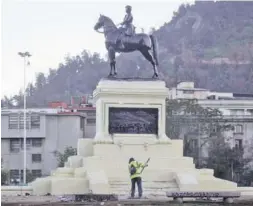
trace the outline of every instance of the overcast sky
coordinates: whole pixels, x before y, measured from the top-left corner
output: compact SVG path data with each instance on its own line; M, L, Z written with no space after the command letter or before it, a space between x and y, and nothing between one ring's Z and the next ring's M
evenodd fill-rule
M158 28L166 22L170 21L174 11L176 11L180 4L188 2L192 4L193 0L157 1L106 1L88 1L82 0L76 1L72 0L64 1L57 0L52 1L46 0L2 0L2 10L1 12L2 22L2 91L1 96L7 95L8 96L15 94L23 87L23 60L16 54L20 51L29 51L32 55L30 60L31 64L27 71L27 82L34 82L36 73L41 72L48 73L49 68L57 68L58 64L64 61L64 57L68 54L73 55L79 54L85 49L91 52L98 52L105 56L106 51L104 47L104 39L103 35L95 32L93 28L98 18L100 13L110 17L116 23L121 22L125 14L124 8L126 4L130 4L133 8L134 24L137 28L137 33L142 28L148 32L151 27Z

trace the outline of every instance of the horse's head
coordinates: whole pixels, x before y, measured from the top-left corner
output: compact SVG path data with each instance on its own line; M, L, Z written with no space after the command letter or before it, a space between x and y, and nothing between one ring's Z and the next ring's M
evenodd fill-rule
M100 14L100 16L97 23L95 24L94 29L95 30L97 30L104 26L104 16Z
M105 27L116 28L115 24L113 23L111 19L105 16L100 14L100 16L97 22L94 27L94 30L98 31L99 29L103 27L104 28L104 32L105 31L108 29Z

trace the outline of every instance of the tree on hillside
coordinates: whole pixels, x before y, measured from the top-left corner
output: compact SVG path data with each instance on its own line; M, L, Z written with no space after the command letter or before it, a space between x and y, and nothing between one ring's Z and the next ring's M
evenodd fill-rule
M26 90L26 94L29 96L33 96L35 94L36 90L36 89L32 83L29 83L27 89Z
M45 73L41 73L41 72L37 74L36 77L36 81L35 85L37 90L41 90L46 84L47 80L46 82L46 78L44 74Z
M53 69L50 68L49 70L49 74L47 78L47 82L48 84L52 83L57 75L57 70Z
M12 99L12 100L15 104L16 107L20 107L19 108L24 106L24 94L22 90L20 90L18 94L13 96Z
M3 99L1 99L1 107L4 108L12 108L13 107L12 98L11 97L9 98L6 96L5 95Z

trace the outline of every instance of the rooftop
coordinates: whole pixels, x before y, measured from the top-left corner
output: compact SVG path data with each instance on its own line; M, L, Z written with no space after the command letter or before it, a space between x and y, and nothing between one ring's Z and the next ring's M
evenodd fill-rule
M67 109L59 109L53 108L55 109L49 108L35 108L37 109L31 108L27 108L26 110L27 114L32 113L38 113L48 115L66 116L86 116L85 114L80 112L74 111ZM1 115L7 115L13 113L18 113L22 114L24 110L22 109L2 109L1 111Z

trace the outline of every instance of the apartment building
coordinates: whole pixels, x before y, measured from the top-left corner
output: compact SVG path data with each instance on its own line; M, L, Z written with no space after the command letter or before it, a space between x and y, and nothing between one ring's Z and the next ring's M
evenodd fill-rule
M253 141L253 95L249 95L230 93L217 92L213 92L209 90L200 88L195 88L194 82L181 82L176 87L168 89L169 97L171 99L197 99L199 104L203 107L217 108L222 112L224 117L227 121L227 123L234 126L234 131L229 131L225 133L225 136L233 148L235 146L244 147L246 150L251 148ZM197 146L198 142L197 137L192 139L193 145ZM184 134L180 134L183 136Z
M85 138L86 115L83 113L67 110L63 110L59 108L41 108L39 109L27 109L26 127L27 135L27 139L26 143L27 147L27 169L30 170L35 177L49 175L51 170L55 169L57 166L57 159L55 155L55 151L63 152L66 146L72 146L76 149L78 138ZM23 167L23 146L24 126L23 109L4 109L1 113L1 146L2 168L6 170L10 171L10 179L22 179Z

